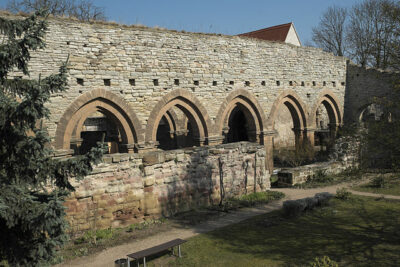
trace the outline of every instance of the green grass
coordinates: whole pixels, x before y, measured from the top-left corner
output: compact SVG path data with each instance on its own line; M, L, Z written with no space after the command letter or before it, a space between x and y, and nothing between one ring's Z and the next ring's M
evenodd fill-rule
M397 175L385 176L379 175L376 177L370 182L366 184L351 188L353 189L353 190L372 193L388 195L393 195L400 196L400 177L397 173Z
M334 185L346 182L350 182L362 179L362 174L360 170L358 169L354 169L350 168L341 173L337 174L326 174L325 172L321 171L317 172L314 176L307 180L305 183L301 184L294 185L295 188L305 188L303 189L312 188L324 187L327 186Z
M164 256L150 261L150 266L306 266L317 257L327 256L342 266L400 266L400 201L351 196L348 200L332 199L329 205L304 214L296 218L286 219L281 216L281 210L247 220L241 223L229 226L206 234L202 234L189 239L182 247L183 258Z

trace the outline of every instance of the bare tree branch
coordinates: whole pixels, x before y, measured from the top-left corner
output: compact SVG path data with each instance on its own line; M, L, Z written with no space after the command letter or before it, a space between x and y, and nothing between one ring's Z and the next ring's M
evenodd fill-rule
M47 9L50 14L57 16L62 16L75 17L81 20L89 21L90 20L107 20L103 8L94 5L92 0L9 0L6 8L12 12L21 12L31 13L43 9Z

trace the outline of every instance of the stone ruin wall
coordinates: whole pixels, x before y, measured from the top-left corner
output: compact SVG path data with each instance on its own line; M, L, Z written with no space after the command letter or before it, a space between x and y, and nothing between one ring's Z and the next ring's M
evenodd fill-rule
M143 128L147 127L149 116L154 106L166 95L177 89L182 89L194 95L207 110L207 114L214 124L221 105L230 93L238 89L244 89L256 98L266 118L270 116L271 109L279 97L290 93L304 103L306 114L311 113L321 93L328 91L337 97L339 107L343 109L346 78L346 58L336 57L319 49L231 36L190 33L140 27L108 24L93 24L81 23L71 20L60 20L50 19L49 28L46 38L46 48L33 54L30 63L31 77L37 77L39 73L46 75L56 72L60 64L66 60L69 54L69 88L67 92L53 96L49 105L51 117L47 125L51 136L55 135L57 124L67 108L81 95L95 89L104 89L121 97L129 103L131 109L138 117ZM103 79L110 79L111 85L105 87ZM84 79L84 86L77 84L77 78ZM281 125L288 124L287 120L292 118L285 116ZM159 86L153 84L153 79L158 79ZM130 84L129 79L135 79L135 85ZM175 85L174 79L179 79L179 85ZM194 81L198 81L200 85L194 85ZM210 133L217 136L221 133Z
M394 89L395 85L399 84L400 78L399 72L379 70L380 69L367 68L359 66L349 62L347 69L347 82L345 102L344 121L347 124L359 123L361 114L373 101L374 97L387 97L389 100L393 93L398 93L398 89Z
M161 216L169 216L175 213L185 211L196 207L219 203L221 188L221 172L222 174L226 198L256 191L264 191L270 188L270 176L265 167L265 152L264 147L253 143L241 142L237 143L208 147L189 148L180 150L151 152L144 155L140 154L114 154L104 156L103 161L94 169L93 173L80 182L75 184L76 190L66 202L68 218L71 227L71 231L76 232L97 228L117 227L139 222L149 218L157 218Z

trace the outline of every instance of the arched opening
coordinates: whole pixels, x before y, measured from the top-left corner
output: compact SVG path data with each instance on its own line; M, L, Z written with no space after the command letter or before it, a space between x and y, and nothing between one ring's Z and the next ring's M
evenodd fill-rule
M338 105L337 100L330 94L326 94L320 96L314 107L312 118L312 122L314 126L315 130L314 135L314 144L317 150L327 150L329 146L333 144L337 134L338 129L341 124L341 112Z
M100 112L96 112L91 115L84 121L82 129L80 133L80 138L81 142L80 146L77 146L72 143L71 148L76 150L75 154L84 154L88 152L91 148L97 146L99 142L106 144L108 149L107 149L106 153L111 154L120 152L126 152L123 147L120 147L122 140L120 130L116 124L110 119L105 115Z
M369 122L380 121L385 119L390 121L391 120L391 116L390 112L386 112L384 107L381 105L374 103L372 103L362 108L359 117L359 122L363 125L361 126L366 126Z
M135 144L139 142L141 138L140 129L140 123L137 117L130 109L128 104L121 98L105 90L98 89L87 93L81 96L73 103L69 107L63 115L57 126L56 135L54 145L56 149L73 149L75 154L81 154L86 152L99 141L104 141L108 147L108 153L130 153L134 152Z
M177 145L175 137L175 129L174 129L172 124L168 122L167 116L169 115L164 115L161 120L158 127L157 132L157 136L158 148L162 149L163 150L167 150L176 149Z
M294 121L292 117L292 113L287 105L280 105L275 122L274 127L276 134L274 135L273 142L274 149L286 148L287 149L294 149L296 144L296 138Z
M207 140L209 127L210 123L205 110L197 99L187 91L178 89L163 97L155 107L151 113L147 124L146 133L146 141L155 144L157 148L166 150L171 149L192 146L200 146L206 144ZM169 129L165 126L169 120ZM173 137L167 137L165 136L173 134ZM174 114L173 116L169 116L168 114ZM176 139L173 141L169 138Z
M306 162L310 161L313 155L312 147L309 146L309 137L306 133L306 128L308 116L305 111L307 110L306 106L293 90L287 90L280 95L272 106L270 115L268 121L268 127L275 133L272 139L273 147L273 158L275 166L284 167L304 164Z
M224 143L232 143L237 142L244 141L257 142L257 130L255 118L253 117L254 115L246 106L239 102L237 102L232 109L226 118L225 137Z
M244 113L239 107L235 107L232 111L229 117L228 123L229 131L227 135L226 136L226 142L229 143L244 141L249 141L248 133L249 129L248 130L248 125L245 114Z

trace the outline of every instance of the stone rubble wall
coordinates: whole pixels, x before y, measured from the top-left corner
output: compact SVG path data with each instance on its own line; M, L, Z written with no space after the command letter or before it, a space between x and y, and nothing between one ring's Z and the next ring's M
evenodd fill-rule
M102 163L95 167L93 173L74 185L77 189L65 203L67 210L67 216L72 231L77 232L97 228L117 227L139 222L151 218L167 216L201 206L220 203L221 175L222 172L225 194L225 198L253 192L255 188L259 192L270 188L270 175L265 169L265 150L262 146L246 142L235 143L210 147L206 146L181 150L163 151L156 151L141 155L137 154L114 154L104 156Z
M338 174L352 168L358 168L360 164L360 142L358 138L354 136L343 136L335 140L335 143L329 155L329 161L325 162L319 162L312 164L291 168L285 168L279 171L278 176L278 184L281 186L290 186L304 183L316 175L323 174Z
M340 101L339 106L343 108L346 79L346 58L337 57L316 48L297 46L242 37L195 33L179 32L168 30L102 23L84 23L68 19L58 19L50 18L48 31L46 37L46 49L33 53L29 66L32 78L36 78L41 73L42 77L57 71L61 63L69 57L69 89L64 93L53 95L49 104L51 116L47 124L50 135L54 136L60 119L67 108L81 95L95 89L105 89L121 97L128 102L132 110L138 117L143 128L145 128L153 107L167 94L176 89L183 89L193 94L206 107L208 115L213 123L224 100L235 89L245 89L255 96L267 118L275 101L284 91L293 90L306 106L305 113L310 113L322 90L329 89ZM103 79L111 79L111 86L105 86ZM77 83L78 78L85 80L83 86ZM153 85L153 79L158 79L159 85ZM135 79L135 86L130 84L129 79ZM175 79L179 79L179 85L175 85ZM194 81L199 81L199 85L194 85Z
M344 120L345 124L359 123L361 113L373 102L374 98L387 97L389 100L393 93L398 93L398 89L394 89L396 84L399 84L400 78L400 73L398 72L379 70L380 69L367 68L356 65L354 63L348 62L347 73L347 84L345 94L346 94L345 101Z

